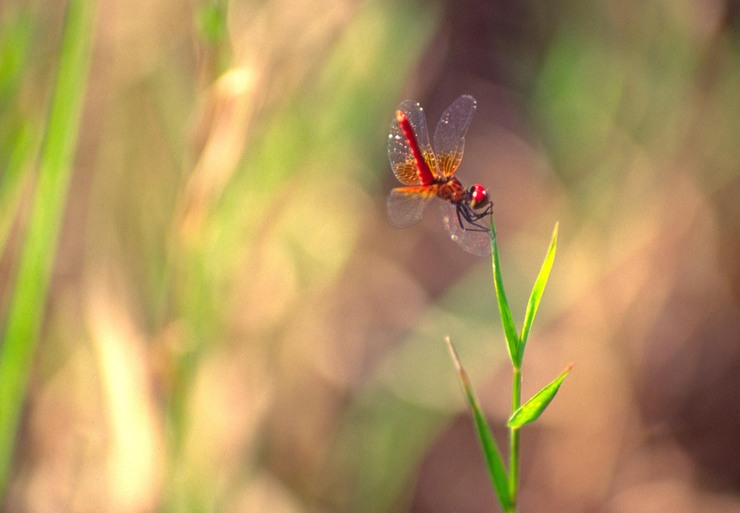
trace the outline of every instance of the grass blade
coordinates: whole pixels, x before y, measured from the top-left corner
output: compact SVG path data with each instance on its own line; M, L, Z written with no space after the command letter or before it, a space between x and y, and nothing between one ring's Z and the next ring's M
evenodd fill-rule
M493 222L493 218L491 218L492 252L492 262L494 283L497 302L506 339L510 358L515 367L519 368L521 364L521 358L520 343L519 339L505 292L500 266L496 234Z
M32 177L32 168L37 156L39 138L36 120L28 115L26 106L22 106L23 81L28 78L32 54L31 50L37 28L32 13L32 8L11 9L0 17L0 109L2 120L0 131L0 209L0 254L4 254L10 233L16 222L25 187Z
M45 308L58 235L65 204L71 170L71 161L76 143L83 102L94 24L95 3L88 0L70 0L67 9L58 71L43 145L39 161L39 172L25 241L21 256L13 294L8 312L0 355L0 497L8 485L8 476L18 424Z
M508 426L512 428L518 428L525 424L535 421L544 411L558 392L560 386L572 368L574 363L570 363L566 368L556 379L544 387L522 406L515 411L508 422Z
M524 351L530 330L539 306L554 260L557 244L558 229L559 225L556 223L547 253L530 295L525 314L525 317L521 334L520 357L523 356Z
M480 408L476 397L470 384L468 376L461 364L453 344L447 336L446 342L460 379L465 395L473 416L475 428L482 446L489 474L495 491L504 511L509 511L511 507L511 500L508 487L508 477L499 451L487 422Z

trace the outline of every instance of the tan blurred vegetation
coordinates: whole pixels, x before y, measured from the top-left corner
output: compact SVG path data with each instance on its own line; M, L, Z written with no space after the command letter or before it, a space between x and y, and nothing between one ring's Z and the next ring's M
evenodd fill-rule
M397 232L384 221L384 198L393 182L385 153L387 127L396 104L408 96L422 101L432 126L443 109L461 93L479 100L459 175L488 185L492 194L507 289L518 323L555 221L560 221L559 253L525 357L524 396L529 396L573 359L577 366L541 421L524 431L521 511L728 512L740 509L740 38L738 6L728 0L545 2L292 1L100 1L82 128L46 316L4 506L7 512L390 512L497 511L443 338L452 336L494 425L503 427L509 406L505 345L494 304L489 262L467 255L446 239L433 207L419 227ZM10 0L0 5L0 29L30 49L11 103L2 106L2 166L17 142L8 127L22 117L42 130L64 12L62 3ZM7 303L23 235L29 176L23 194L0 205L12 228L0 268L3 307Z

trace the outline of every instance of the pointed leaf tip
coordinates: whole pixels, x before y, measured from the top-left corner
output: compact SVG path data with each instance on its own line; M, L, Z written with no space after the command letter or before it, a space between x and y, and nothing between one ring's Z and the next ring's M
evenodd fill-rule
M536 314L553 265L557 246L557 242L559 223L556 222L546 256L543 262L539 273L533 286L527 306L525 317L521 333L520 357L522 357L534 319Z

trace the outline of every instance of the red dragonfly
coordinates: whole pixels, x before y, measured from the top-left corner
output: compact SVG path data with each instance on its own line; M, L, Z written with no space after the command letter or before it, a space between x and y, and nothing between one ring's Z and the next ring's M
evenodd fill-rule
M392 225L399 228L407 227L420 221L430 200L435 197L444 200L443 219L450 236L467 251L475 255L486 256L491 252L490 229L484 219L493 214L493 205L485 188L479 184L472 185L469 189L465 189L455 174L460 165L464 149L464 139L476 108L476 101L472 96L464 95L455 100L445 111L437 125L434 137L434 151L430 144L423 110L418 102L407 100L399 104L390 127L388 143L388 153L393 173L404 186L392 189L387 201L387 214Z

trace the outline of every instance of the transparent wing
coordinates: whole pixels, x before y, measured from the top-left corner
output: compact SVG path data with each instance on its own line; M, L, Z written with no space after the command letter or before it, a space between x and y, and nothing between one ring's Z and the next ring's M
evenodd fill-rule
M449 234L451 239L458 243L465 251L477 256L485 257L491 254L491 237L490 230L483 230L477 226L470 226L463 220L462 226L458 217L456 206L453 204L445 202L442 206L442 214L445 227ZM483 219L487 219L480 222L481 226L488 226L487 218Z
M419 176L418 167L408 141L404 135L394 115L393 119L390 125L388 140L388 154L392 170L397 179L404 185L418 185L422 183ZM435 176L437 172L434 155L429 139L424 112L419 103L412 100L406 100L399 105L398 109L405 113L411 123L424 158Z
M464 138L476 109L476 100L471 96L465 95L460 97L452 103L443 114L437 125L434 138L434 144L439 166L439 175L447 177L454 175L460 164L463 154L465 142Z
M398 228L404 228L412 225L420 221L423 215L425 209L430 200L436 196L436 187L402 187L391 190L387 202L387 215L389 220L392 225Z

